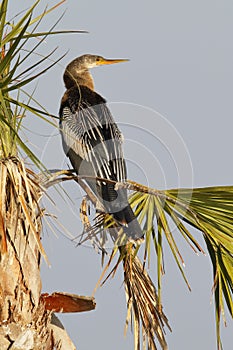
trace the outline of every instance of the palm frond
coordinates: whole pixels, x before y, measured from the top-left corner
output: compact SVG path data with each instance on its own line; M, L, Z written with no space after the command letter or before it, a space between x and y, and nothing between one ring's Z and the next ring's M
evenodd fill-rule
M154 350L157 349L155 339L157 339L162 349L164 350L168 349L165 337L164 327L166 326L171 331L168 321L159 304L157 292L152 281L138 258L133 256L127 252L123 261L124 273L124 279L127 301L127 309L128 307L126 322L126 329L129 322L133 320L134 325L135 345L135 350L140 348L140 328L142 329L143 341L143 347Z
M140 212L137 210L140 206L144 211L149 198L154 198L155 204L150 204L150 210L147 206L145 216L150 216L153 209L154 215L153 220L157 221L157 239L155 247L161 246L156 250L158 264L157 268L158 274L158 290L160 296L161 282L161 274L162 266L161 261L162 252L161 242L163 233L166 237L176 262L187 284L187 282L182 265L182 257L179 252L172 230L168 223L167 216L171 219L175 226L182 236L195 252L204 252L199 244L184 224L187 223L202 232L213 267L214 282L213 283L213 289L215 296L217 340L219 350L221 346L220 333L220 320L222 315L225 321L225 303L231 316L233 319L233 186L227 186L187 189L175 189L163 191L159 191L129 182L126 186L130 189L141 191L141 201L139 200L140 196L138 192L133 193L130 198L132 207L136 207L135 213L140 220Z
M65 56L63 55L55 59L51 59L56 49L41 58L36 62L31 64L30 58L47 37L53 35L71 33L79 33L83 31L59 31L54 30L60 19L55 22L48 31L40 31L39 26L46 15L61 5L65 1L60 1L51 8L47 8L35 18L34 13L35 8L39 5L40 0L35 1L33 5L27 10L23 14L16 23L7 21L8 0L2 0L0 7L0 49L1 53L0 68L0 132L1 154L2 157L16 156L18 152L18 146L23 150L29 159L42 169L41 164L36 157L19 136L19 132L23 119L18 117L17 111L19 107L23 108L33 114L47 120L51 115L41 107L39 103L32 98L32 94L28 93L29 97L27 105L21 98L20 91L31 82L36 80L43 74L44 74L61 60ZM50 62L47 66L43 67L48 61ZM39 110L36 106L40 106Z

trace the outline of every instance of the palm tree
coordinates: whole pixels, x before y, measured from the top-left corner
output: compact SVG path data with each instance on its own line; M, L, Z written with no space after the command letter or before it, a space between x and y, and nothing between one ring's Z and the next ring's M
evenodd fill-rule
M141 346L141 335L144 348L153 349L167 349L164 327L171 328L163 311L162 302L163 246L166 239L179 269L188 287L189 285L183 269L183 261L170 224L172 222L176 229L194 251L204 251L187 227L187 223L201 232L213 266L213 288L215 299L215 306L217 337L217 347L221 350L220 329L221 314L224 318L225 304L233 318L233 186L190 189L177 189L160 191L129 181L115 185L125 187L132 192L129 199L141 226L145 233L145 243L141 245L129 242L124 235L119 235L119 228L110 215L104 214L93 222L87 211L88 201L95 207L96 199L85 184L85 179L79 178L70 171L49 172L29 148L19 134L27 111L51 123L51 116L34 99L33 94L24 90L29 83L35 80L58 62L61 57L45 68L41 68L54 51L41 58L35 63L26 65L32 54L48 35L54 35L65 32L54 31L54 26L46 32L39 32L38 27L43 18L51 11L56 9L63 1L50 9L46 9L41 15L34 17L34 10L41 0L35 1L34 5L19 17L16 23L7 19L8 0L2 0L0 7L0 34L1 50L0 73L0 205L0 269L1 273L0 288L0 341L1 349L15 348L20 349L47 349L60 348L71 349L75 348L65 331L61 328L52 311L80 311L94 309L94 298L81 298L75 295L56 293L52 295L41 295L40 264L41 257L48 260L40 240L43 212L40 206L40 200L46 188L62 181L73 180L83 187L87 195L82 201L81 206L82 219L85 230L85 239L94 239L105 257L105 240L107 236L113 240L114 246L99 281L103 283L113 274L119 266L123 266L127 305L126 328L132 321L135 338L135 350L139 350ZM153 245L157 259L157 279L156 288L144 265L150 258ZM37 172L25 165L24 157L37 167ZM137 256L143 249L143 263ZM117 263L111 268L114 259L118 254ZM28 101L23 103L22 94Z
M55 64L59 59L37 73L32 73L35 69L39 69L42 64L52 53L45 57L41 58L33 65L25 67L31 55L47 36L59 33L52 30L41 33L37 30L39 24L47 13L55 9L58 5L46 10L40 15L33 18L33 12L39 1L35 2L33 6L24 13L16 23L7 21L8 0L3 0L0 6L0 38L1 46L0 79L0 182L0 276L0 322L1 326L0 335L0 346L2 350L11 348L24 349L51 349L58 348L74 349L72 342L52 314L51 309L59 311L65 305L68 310L70 309L69 300L72 300L73 310L80 311L94 308L95 304L93 298L81 298L77 296L57 293L51 296L41 295L40 262L42 256L47 262L47 258L41 243L41 234L43 210L40 206L40 202L43 192L39 179L32 169L27 167L20 153L26 155L39 169L44 168L41 163L22 140L19 134L23 120L27 111L44 118L46 113L30 106L33 96L23 90L26 85L44 73ZM21 99L22 94L29 100L24 104ZM35 38L39 38L32 47L31 40ZM30 51L26 50L29 43Z

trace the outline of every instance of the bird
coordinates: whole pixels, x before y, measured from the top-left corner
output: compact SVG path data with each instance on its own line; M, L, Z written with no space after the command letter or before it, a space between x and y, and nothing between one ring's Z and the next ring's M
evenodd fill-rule
M143 232L128 201L127 190L123 186L117 190L115 187L115 182L124 182L127 178L127 173L126 164L123 153L123 136L116 123L108 107L105 99L95 91L93 78L90 72L91 68L128 61L128 59L107 59L99 55L85 54L76 58L69 63L65 69L63 77L66 90L62 98L59 113L59 127L62 139L62 143L65 154L69 159L77 175L84 177L87 184L101 203L106 213L110 214L118 226L122 228L128 239L135 241L143 240ZM97 177L108 181L98 180Z

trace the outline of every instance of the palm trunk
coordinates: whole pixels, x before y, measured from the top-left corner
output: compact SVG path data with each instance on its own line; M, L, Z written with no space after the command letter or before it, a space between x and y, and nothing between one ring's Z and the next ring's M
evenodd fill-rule
M40 298L41 290L40 267L40 255L44 252L40 242L41 222L42 211L39 206L39 202L42 193L33 173L25 168L23 162L15 158L1 160L0 165L0 236L1 240L0 279L0 350L15 349L27 350L32 349L45 350L53 348L52 331L48 325L50 324L51 312L45 310L45 305Z

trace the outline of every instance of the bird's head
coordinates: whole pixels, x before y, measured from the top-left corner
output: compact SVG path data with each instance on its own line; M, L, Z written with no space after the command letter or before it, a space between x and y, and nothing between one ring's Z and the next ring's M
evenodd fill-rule
M66 68L64 75L64 79L66 87L70 87L70 84L74 84L71 82L73 81L77 82L80 78L85 76L85 78L91 77L91 76L87 74L89 69L103 65L106 65L118 63L129 61L128 59L107 59L98 55L86 54L76 58L70 62Z
M76 69L77 72L81 72L84 70L88 70L88 69L103 65L118 63L129 61L128 59L107 59L99 55L85 54L73 60L67 67L72 66Z

